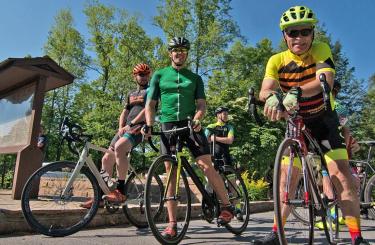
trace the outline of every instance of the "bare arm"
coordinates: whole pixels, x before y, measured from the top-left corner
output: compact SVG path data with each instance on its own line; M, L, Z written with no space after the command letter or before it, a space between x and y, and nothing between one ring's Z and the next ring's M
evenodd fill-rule
M157 101L155 100L147 100L145 109L145 113L146 123L148 126L152 126L154 123L155 113L155 109Z
M216 141L222 143L230 145L232 144L234 140L234 136L222 137L220 137L216 136Z
M145 120L145 107L131 122L131 124L136 124L141 122Z
M124 127L126 126L126 119L129 113L130 112L126 109L123 109L122 113L120 114L119 121L119 130L120 130Z
M265 101L268 97L270 94L275 92L278 86L277 87L278 82L276 80L268 78L267 78L263 80L261 90L259 95L259 99L263 101Z
M206 110L206 100L204 99L197 99L197 103L196 108L197 106L196 112L194 116L193 120L200 120L200 122L203 118L205 114Z
M320 83L319 75L323 73L326 75L326 79L331 89L333 88L334 79L334 75L333 72L328 71L324 71L316 74L316 79L313 81L301 86L302 92L302 97L311 97L321 92L322 90Z

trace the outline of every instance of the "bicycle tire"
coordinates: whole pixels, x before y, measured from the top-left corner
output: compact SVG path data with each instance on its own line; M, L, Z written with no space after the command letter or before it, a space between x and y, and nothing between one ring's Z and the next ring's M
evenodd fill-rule
M185 211L184 215L177 215L177 236L170 239L165 239L162 235L163 230L167 227L169 223L168 218L168 213L166 209L167 204L164 204L166 200L162 200L162 204L163 210L156 220L154 212L155 213L152 202L152 193L156 189L152 187L155 185L155 176L165 172L164 162L169 162L173 164L177 165L176 160L170 156L166 155L162 155L155 160L152 164L149 170L146 183L145 192L146 211L146 215L148 222L150 228L155 238L162 244L178 244L184 237L187 231L189 225L191 213L191 200L189 184L186 176L184 171L181 168L181 174L180 189L179 187L180 192L185 190L185 199L178 199L180 204L184 200L185 204L177 207ZM165 186L167 177L162 180L163 184L163 193L169 189Z
M222 174L223 180L231 203L235 208L235 218L229 223L225 225L226 229L234 234L239 235L246 230L250 217L250 207L247 189L245 184L240 174L234 169L231 169L226 171L226 172ZM235 179L233 182L232 176L235 175ZM234 190L233 185L236 185ZM236 215L240 214L240 216Z
M365 188L365 202L374 204L375 202L375 175L373 175L368 181ZM373 204L371 209L370 207L368 210L369 217L370 215L372 219L375 219L375 208Z
M126 181L124 188L124 192L127 198L126 202L122 208L125 215L129 222L133 225L138 228L148 228L148 223L146 218L145 209L145 204L144 200L146 177L148 172L148 168L142 168L131 172ZM163 184L160 178L159 179L157 175L156 179L160 189L158 193L163 194ZM162 202L160 201L159 208L155 215L159 216L162 211ZM162 196L161 194L160 199L161 201Z
M37 170L27 181L22 193L21 204L23 214L28 224L36 231L47 236L60 237L70 235L84 228L90 222L97 212L99 204L99 186L94 176L87 167L82 167L79 175L75 179L69 194L64 200L58 195L66 187L63 181L68 180L76 165L74 162L60 161L46 165ZM94 200L90 209L81 208L79 205L88 200L88 196Z
M314 218L313 211L314 200L311 196L311 188L309 184L307 190L309 197L309 203L305 205L304 200L293 199L289 194L289 204L284 204L287 212L291 206L302 207L307 208L307 217L308 223L307 227L301 227L300 222L292 215L286 214L287 217L284 225L283 225L281 197L286 194L279 192L284 190L279 188L283 186L281 182L282 161L285 154L288 153L290 158L292 156L294 162L294 156L302 160L302 155L299 149L298 142L288 138L283 140L278 149L275 160L273 194L275 200L274 204L275 216L280 244L285 245L289 243L306 244L313 244L314 232ZM288 193L295 194L296 190L292 190ZM294 187L297 188L297 182ZM302 235L306 236L303 239ZM299 180L297 178L292 180Z

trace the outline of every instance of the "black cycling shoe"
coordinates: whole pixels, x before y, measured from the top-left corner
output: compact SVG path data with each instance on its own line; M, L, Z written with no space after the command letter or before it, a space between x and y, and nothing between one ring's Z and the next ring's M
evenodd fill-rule
M241 222L245 221L244 220L243 215L240 209L236 209L235 211L236 215L236 219Z
M278 236L276 232L272 231L272 232L268 234L264 237L258 240L254 240L250 243L253 245L280 245Z
M370 243L366 241L366 240L361 237L357 237L355 240L353 245L370 245Z
M225 225L229 223L231 223L230 222L234 216L234 207L231 205L222 207L221 208L220 214L217 220L217 224L220 225Z

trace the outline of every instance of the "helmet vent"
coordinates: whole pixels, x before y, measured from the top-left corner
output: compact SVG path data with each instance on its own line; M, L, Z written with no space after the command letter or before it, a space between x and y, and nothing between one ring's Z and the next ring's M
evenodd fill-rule
M301 11L300 14L300 18L302 19L305 15L306 12L305 11Z
M296 13L292 12L294 13L291 13L291 15L293 19L297 19Z
M313 13L310 12L308 15L308 18L313 18Z

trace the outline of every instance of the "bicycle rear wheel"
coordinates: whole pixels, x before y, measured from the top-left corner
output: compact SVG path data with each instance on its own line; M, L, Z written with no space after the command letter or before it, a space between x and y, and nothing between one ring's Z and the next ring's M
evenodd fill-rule
M137 170L130 173L125 184L124 191L127 197L126 203L123 207L123 211L129 222L138 228L148 228L148 223L146 217L144 197L146 180L148 170L146 167L141 169ZM156 185L154 188L159 189L153 193L151 198L155 203L159 202L160 203L159 207L155 213L156 218L162 211L162 202L161 202L163 190L163 184L159 176L155 176Z
M368 209L368 212L372 219L375 219L375 175L371 177L367 183L365 190L365 201L366 203L370 203L372 207Z
M145 191L146 215L149 225L156 239L162 244L177 244L182 240L188 228L191 212L191 200L189 184L185 172L181 169L180 179L178 188L171 182L176 180L177 164L175 159L166 155L164 155L157 158L150 167L147 178ZM176 211L177 232L177 236L169 239L164 237L162 233L169 226L169 217L167 207L173 207ZM171 163L172 169L165 174L166 170L165 162ZM163 188L158 187L158 179L161 179L163 184ZM152 197L158 197L163 196L160 205L160 200ZM168 175L171 171L170 182L168 185ZM159 215L155 215L162 206L162 210ZM178 195L176 195L176 189L178 189ZM161 191L163 193L157 193Z
M275 214L275 219L278 230L279 240L281 244L313 244L314 230L314 217L313 210L314 200L311 198L310 185L308 184L304 191L304 195L296 195L299 180L301 179L302 174L301 167L294 167L293 164L301 166L302 160L302 156L297 142L291 139L286 139L280 144L275 161L273 193L275 200L274 206ZM307 220L306 224L301 225L300 221L290 214L293 209L298 210L300 214L304 214L304 220ZM308 201L306 204L306 198Z
M35 230L45 235L58 237L72 234L78 231L87 225L97 212L99 201L99 187L95 178L88 168L83 167L79 173L75 178L71 187L68 191L67 195L63 198L61 195L67 184L67 182L71 177L77 163L62 161L52 163L37 170L28 180L23 190L21 201L22 210L25 218L29 225ZM90 199L94 200L90 209L81 208L79 205Z
M236 172L233 168L229 169L226 169L224 173L221 174L226 189L231 203L235 208L235 218L229 223L225 226L227 230L237 235L241 234L247 227L249 220L250 216L250 212L248 195L246 187L242 178L240 174Z

